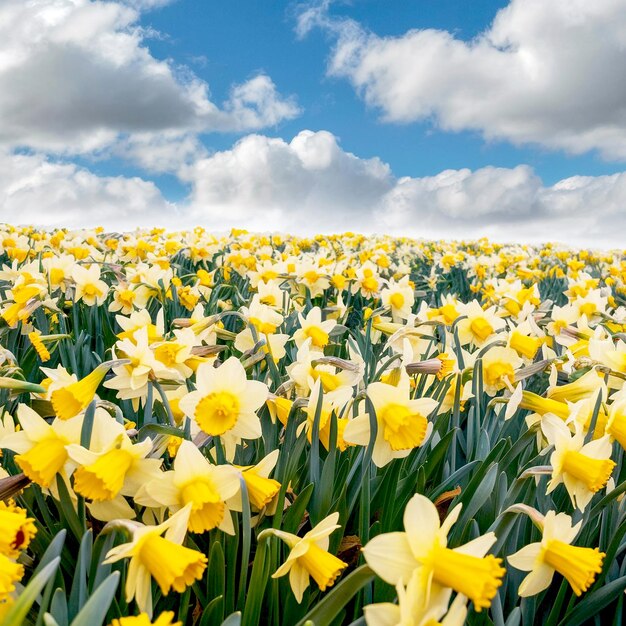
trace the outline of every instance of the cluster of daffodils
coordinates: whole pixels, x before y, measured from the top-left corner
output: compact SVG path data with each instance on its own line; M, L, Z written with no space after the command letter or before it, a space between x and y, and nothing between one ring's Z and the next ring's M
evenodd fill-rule
M155 229L127 234L1 226L0 231L0 527L0 614L9 612L22 586L28 585L59 529L67 531L58 574L28 610L37 623L69 623L101 586L118 584L98 623L125 626L219 624L230 617L245 624L296 624L344 615L346 624L363 616L368 626L421 626L478 623L490 612L493 623L504 623L525 597L537 596L535 620L565 621L581 596L603 588L621 590L625 525L622 495L626 490L626 256L620 252L575 251L555 245L536 247L473 242L431 242L347 234L306 238L234 232L218 237L200 228L178 233ZM73 570L90 561L79 590L61 602Z

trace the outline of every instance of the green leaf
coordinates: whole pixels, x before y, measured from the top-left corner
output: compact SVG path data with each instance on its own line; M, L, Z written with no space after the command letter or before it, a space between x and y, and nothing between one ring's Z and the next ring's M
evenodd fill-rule
M89 598L75 618L71 623L71 626L100 626L103 624L119 583L120 576L119 572L112 572Z
M578 626L588 620L590 616L598 615L600 611L621 594L626 588L626 575L609 583L600 589L590 594L580 602L570 611L566 614L559 624L559 626Z

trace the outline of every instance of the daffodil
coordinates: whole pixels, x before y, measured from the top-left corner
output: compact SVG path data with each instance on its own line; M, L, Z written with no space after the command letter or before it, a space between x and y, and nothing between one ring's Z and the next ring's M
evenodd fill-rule
M443 587L438 594L432 592L428 603L424 604L423 599L420 595L420 582L419 571L415 570L406 588L401 582L397 583L396 588L398 603L381 603L364 606L364 615L367 626L464 626L467 613L467 599L461 594L457 595L452 604L448 607L449 594Z
M298 603L302 602L304 592L309 586L311 576L322 592L333 585L347 565L343 561L328 552L329 538L333 531L340 527L337 523L340 513L332 513L309 531L302 537L283 531L271 529L266 532L274 534L288 545L290 552L285 562L272 574L272 578L278 578L288 574L291 588Z
M61 419L66 420L76 416L87 408L87 407L95 397L97 389L114 362L107 362L99 365L92 372L82 379L66 386L55 389L51 394L51 401L56 415Z
M382 290L381 295L381 299L382 305L390 308L393 321L397 322L408 318L411 312L415 299L414 290L409 283L409 276L405 275L400 282L390 281L387 287Z
M423 445L427 440L433 425L427 418L437 406L437 402L431 398L410 399L410 379L404 374L396 386L379 382L368 385L367 392L375 411L378 428L371 458L377 467L383 467L393 459L406 457L413 449ZM343 435L346 442L366 447L369 443L371 435L369 413L361 413L346 423Z
M75 285L75 299L77 302L81 300L88 306L98 306L104 303L107 297L109 289L108 285L100 279L100 269L98 265L93 264L88 268L77 264L73 269L72 275Z
M274 508L272 502L280 490L281 484L276 480L268 477L273 470L279 458L279 450L274 450L253 466L236 467L245 483L250 504L253 510L260 511L265 507ZM227 504L233 510L242 511L241 491L239 489L233 498L231 498Z
M132 532L131 541L113 548L108 552L103 563L112 563L126 558L130 559L126 576L125 594L127 603L135 599L140 610L145 611L148 615L152 615L152 602L151 579L155 579L163 595L168 595L173 590L180 594L189 586L201 578L207 565L208 558L200 552L181 545L185 539L191 507L189 504L164 522L155 526L145 526L139 523L125 522L125 528Z
M505 573L501 559L486 554L496 540L496 536L490 532L456 548L448 548L447 535L460 514L461 505L457 505L449 514L442 525L435 505L423 495L417 494L411 498L404 512L404 532L383 533L370 540L362 550L368 564L382 579L391 584L408 584L417 569L419 577L418 597L423 605L427 605L432 595L447 591L446 606L452 590L469 598L478 612L490 606Z
M309 442L311 442L316 415L319 414L318 425L318 434L319 440L326 449L330 450L330 441L332 421L331 417L334 411L336 415L336 426L337 430L336 443L338 449L342 451L346 449L348 443L344 437L345 429L350 420L343 414L352 397L352 388L348 386L343 386L327 393L322 393L320 379L317 379L312 387L310 398L305 410L307 419L304 425Z
M155 478L145 483L135 496L135 500L138 504L154 507L166 507L175 513L189 505L188 526L191 532L202 533L217 527L229 534L234 534L234 528L226 501L234 497L240 488L239 473L235 468L228 465L212 465L191 441L182 441L171 471L163 472Z
M300 328L294 333L293 338L298 348L308 339L310 339L310 350L322 351L328 344L330 340L330 334L337 323L335 319L328 319L322 322L322 313L320 307L312 307L305 317L298 313Z
M515 371L523 365L523 361L516 351L511 348L500 346L495 346L488 349L482 358L483 387L486 393L491 396L495 396L500 391L505 388L512 390L515 379Z
M26 549L36 533L36 529L33 518L28 517L25 509L18 507L12 502L7 503L0 501L0 553L15 559L21 550Z
M74 489L76 493L92 501L89 507L93 516L106 522L119 517L134 517L134 513L122 496L135 496L140 487L148 481L161 476L160 468L162 461L157 458L148 458L153 444L149 437L134 445L125 432L114 428L112 432L113 436L99 452L74 444L67 446L68 453L78 466L74 473ZM119 426L117 422L109 418L111 425Z
M196 373L196 389L183 397L179 402L179 407L189 418L194 420L200 429L208 435L223 437L225 445L232 450L240 439L255 439L261 436L261 424L256 412L266 401L268 394L268 387L263 382L247 380L245 370L237 357L230 357L218 369L209 363L200 364Z
M474 300L461 307L461 316L467 316L457 322L457 330L460 343L463 345L471 344L478 347L484 346L489 340L493 338L494 334L505 327L505 321L501 318L497 316L496 307L491 307L487 309L483 309L478 301Z
M583 511L591 500L594 494L605 487L616 464L611 458L612 449L609 434L585 444L583 432L575 422L576 429L574 435L562 420L547 413L542 419L541 428L549 444L555 446L550 458L552 469L552 477L548 485L547 493L552 492L559 484L564 483L574 506Z
M83 417L79 416L66 420L56 419L50 424L41 417L27 405L19 404L17 411L17 416L22 429L17 432L4 436L0 442L0 448L5 448L16 452L15 462L29 479L43 487L50 487L58 473L66 480L74 467L69 457L66 446L72 443L79 443L82 429Z
M517 569L530 572L521 583L518 592L522 598L535 595L548 588L556 571L565 577L575 593L578 597L589 588L601 570L605 554L600 552L598 548L579 547L571 545L582 527L582 520L573 526L571 516L549 510L542 522L542 541L527 545L514 554L507 557L508 562Z

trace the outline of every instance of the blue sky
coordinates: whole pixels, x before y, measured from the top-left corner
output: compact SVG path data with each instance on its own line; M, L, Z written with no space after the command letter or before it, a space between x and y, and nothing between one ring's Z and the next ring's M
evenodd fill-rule
M313 211L320 230L362 229L430 236L480 236L537 241L556 233L560 240L593 245L625 245L615 233L626 202L626 57L624 0L599 0L592 4L576 0L392 0L283 2L182 0L6 0L0 8L0 58L10 59L0 70L0 144L0 213L8 222L14 214L46 226L103 224L121 228L151 224L229 226L310 231Z
M342 80L326 77L325 70L329 49L329 38L323 31L314 31L300 39L294 31L299 4L291 2L261 2L250 0L235 0L227 4L202 0L181 0L144 15L142 24L164 35L149 42L151 52L161 60L170 57L189 66L209 84L215 101L225 100L232 85L259 72L269 73L282 93L295 94L303 112L296 118L268 129L267 133L289 139L302 129L329 130L339 138L344 149L365 158L377 156L389 164L398 176L431 176L447 168L514 167L521 163L532 165L547 185L576 174L596 175L620 172L624 165L605 160L594 153L575 155L536 146L516 146L501 140L485 141L478 133L470 131L444 132L429 122L409 124L381 123L379 111L367 108L351 87ZM506 1L472 0L354 0L332 6L332 14L353 18L380 36L398 36L410 29L439 29L453 32L459 39L470 40L488 27L499 9L508 5ZM225 150L242 134L213 133L202 138L205 145L212 150ZM173 176L161 179L161 188L174 199L179 199L183 189ZM123 164L112 164L112 169L125 168Z

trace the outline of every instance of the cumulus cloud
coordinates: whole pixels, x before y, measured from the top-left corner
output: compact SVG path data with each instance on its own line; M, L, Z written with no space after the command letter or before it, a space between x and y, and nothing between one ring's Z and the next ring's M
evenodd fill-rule
M623 0L511 0L510 4L498 12L489 28L471 41L463 41L450 32L435 29L411 30L400 36L382 37L367 31L354 21L329 17L327 1L301 13L297 30L301 35L319 25L337 38L328 68L329 74L347 78L368 104L381 110L384 121L403 123L430 119L443 130L478 130L487 138L508 140L516 144L532 143L576 153L597 149L607 158L626 159L626 64L623 59L626 46L626 13Z
M0 7L0 144L66 154L100 151L113 145L122 136L141 134L140 143L151 133L167 133L170 145L176 136L188 146L188 134L218 131L250 131L273 125L296 116L300 111L293 98L282 98L269 76L260 75L234 87L227 101L219 105L211 100L208 85L186 69L153 57L146 45L148 32L138 26L139 9L165 4L156 0L143 0L125 3L84 0L5 0Z
M363 159L343 150L330 132L303 131L289 142L260 135L247 136L229 149L203 158L183 170L181 177L192 185L192 193L184 204L185 221L191 224L200 223L222 229L232 226L241 226L262 231L280 229L309 234L347 230L388 233L418 237L457 238L488 236L501 240L538 242L553 240L600 247L623 246L622 232L626 225L626 172L608 176L567 178L547 187L530 167L447 170L435 176L395 178L388 166L377 158Z
M327 131L314 132L306 130L301 132L289 142L260 135L249 135L241 140L230 150L215 153L182 170L181 177L194 186L189 201L189 214L200 223L207 219L210 224L244 225L249 228L267 230L270 224L298 231L318 232L342 229L364 228L380 200L393 187L394 179L388 166L377 158L363 159L342 150L333 135Z
M42 227L76 227L101 225L113 230L123 230L133 226L174 223L178 210L174 205L165 200L154 183L135 177L113 176L101 177L74 164L54 162L41 155L0 153L0 222L32 224Z

